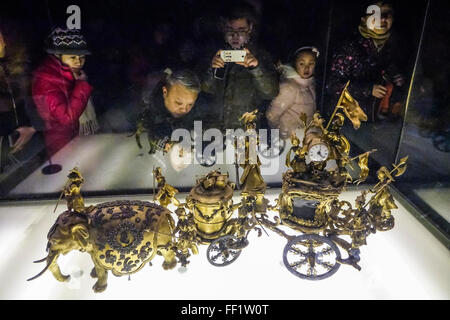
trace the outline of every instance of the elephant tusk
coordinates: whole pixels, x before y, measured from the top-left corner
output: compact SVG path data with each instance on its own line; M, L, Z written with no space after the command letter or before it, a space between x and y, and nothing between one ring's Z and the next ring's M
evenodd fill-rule
M39 260L35 261L32 262L34 263L39 263L43 262L47 260L48 256L46 257L45 257Z
M46 271L47 271L47 270L51 264L52 263L48 264L47 264L45 268L38 274L35 276L31 278L27 279L27 281L31 281L39 277Z
M46 272L49 267L53 264L59 255L59 254L55 252L51 252L45 259L40 259L42 260L35 261L36 263L43 262L46 258L48 262L46 266L40 273L33 277L29 279L27 279L27 281L31 281L39 277L44 273Z

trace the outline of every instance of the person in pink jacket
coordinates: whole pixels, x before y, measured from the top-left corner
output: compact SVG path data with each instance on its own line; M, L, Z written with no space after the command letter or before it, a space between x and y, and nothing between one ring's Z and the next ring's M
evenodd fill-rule
M295 51L292 65L281 65L282 78L279 95L273 100L266 113L270 127L276 129L280 129L280 137L287 140L296 129L303 127L303 123L300 119L300 113L306 113L308 123L316 110L316 97L314 73L316 62L320 52L314 47L301 47Z
M45 61L40 65L34 73L32 84L32 95L38 111L45 123L44 137L48 154L50 157L79 134L79 119L86 109L93 88L87 81L86 75L83 70L86 55L89 54L85 40L78 29L63 29L57 28L51 33L47 50L49 54Z

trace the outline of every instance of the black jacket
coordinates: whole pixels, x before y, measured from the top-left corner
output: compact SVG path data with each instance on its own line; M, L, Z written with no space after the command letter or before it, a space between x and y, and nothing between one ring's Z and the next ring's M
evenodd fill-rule
M399 66L399 62L402 57L401 50L397 44L395 36L391 36L379 52L372 40L364 38L358 33L353 36L353 38L345 42L333 55L330 73L328 78L326 87L329 101L326 113L330 114L333 110L338 100L347 81L351 81L348 89L350 93L359 103L362 108L370 118L374 106L380 102L372 96L372 89L375 84L384 85L396 75L403 73ZM403 95L397 90L391 99L398 100L393 102L398 102L403 99Z
M248 48L253 55L258 59L259 65L255 68L251 69L232 63L227 63L225 67L225 72L223 80L218 79L214 77L214 71L211 67L211 61L215 52L208 56L209 59L205 59L204 63L208 68L203 67L202 78L202 89L205 93L209 94L210 114L216 121L219 129L230 129L243 128L239 120L243 113L252 111L255 109L264 112L263 108L270 103L270 101L278 95L279 89L279 78L274 66L271 56L266 52L250 44Z

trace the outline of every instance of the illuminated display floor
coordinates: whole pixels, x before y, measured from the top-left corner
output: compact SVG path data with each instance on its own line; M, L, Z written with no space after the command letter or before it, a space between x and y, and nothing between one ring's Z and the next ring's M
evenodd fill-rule
M182 273L177 268L166 272L161 266L163 257L157 256L152 260L153 266L146 266L128 281L128 277L117 278L109 274L107 291L96 295L91 289L95 281L89 275L93 265L88 254L75 251L59 258L59 264L63 273L72 275L70 283L58 283L49 272L29 283L25 280L41 271L44 265L31 263L45 256L46 235L58 215L53 213L56 201L38 201L40 202L0 203L0 299L210 299L286 299L450 299L450 252L409 213L397 202L399 209L395 211L396 227L388 232L369 235L368 245L361 248L361 272L345 264L330 278L320 281L303 280L292 275L282 264L282 253L287 240L268 230L269 238L264 232L259 239L254 231L249 238L250 244L233 264L221 268L210 265L206 258L207 246L202 245L198 256L193 256L186 272ZM347 192L340 196L342 200L354 201L357 192ZM86 205L104 202L112 198L86 199ZM150 200L150 196L133 197L115 197L115 199ZM271 190L266 197L272 201L280 190ZM61 202L57 212L65 211L65 203ZM301 234L290 230L288 234Z

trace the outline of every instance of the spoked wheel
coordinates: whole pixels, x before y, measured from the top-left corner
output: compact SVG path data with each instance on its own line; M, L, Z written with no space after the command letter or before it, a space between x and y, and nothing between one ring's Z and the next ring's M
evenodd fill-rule
M292 273L298 277L309 280L321 280L329 277L332 275L339 269L340 265L337 261L341 258L340 252L336 244L329 239L320 235L307 234L296 237L288 242L284 249L283 256L283 261L287 269Z
M210 263L215 266L220 267L226 266L234 262L238 258L241 253L243 247L243 241L233 236L228 235L217 239L212 242L209 246L207 250L207 258Z

